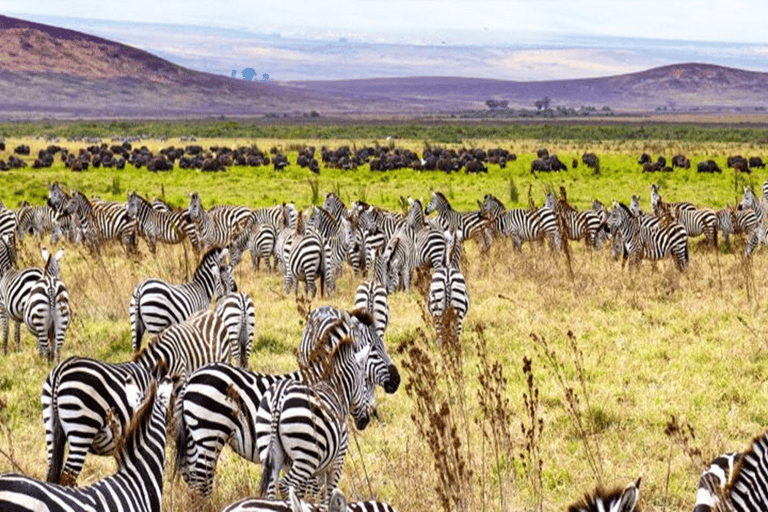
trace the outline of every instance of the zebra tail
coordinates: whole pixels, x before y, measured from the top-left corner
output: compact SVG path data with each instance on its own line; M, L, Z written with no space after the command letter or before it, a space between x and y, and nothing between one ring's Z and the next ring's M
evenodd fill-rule
M323 246L320 251L320 289L321 297L325 297L325 282L326 274L327 268L326 270L327 261L325 251L325 247Z
M134 353L139 351L141 347L141 341L144 335L145 327L142 320L140 306L140 296L139 287L137 287L132 296L131 312L132 316L131 320L133 329L135 332L135 339L131 341L133 344L132 349Z
M184 468L187 463L187 433L188 429L185 420L183 409L183 402L185 391L185 386L182 386L177 395L174 407L175 425L174 440L175 438L175 449L174 464L172 472L171 480L175 479L177 474L180 469Z
M247 348L249 340L248 341L247 322L247 315L244 310L241 316L241 323L239 333L239 337L238 341L239 347L239 359L238 363L241 368L247 369L248 363L248 357Z
M51 426L53 437L51 449L50 459L46 481L50 483L60 483L61 473L63 468L65 447L66 440L63 428L58 413L57 398L61 372L68 364L71 359L68 359L57 367L54 371L50 393L51 421Z
M278 429L280 417L279 395L278 390L284 393L283 386L272 386L270 397L270 390L262 399L262 404L266 404L271 407L270 439L266 457L263 463L263 469L260 484L260 497L266 497L270 486L272 482L273 475L277 475L281 468L276 466L277 462L275 458L278 443L280 442L278 434Z

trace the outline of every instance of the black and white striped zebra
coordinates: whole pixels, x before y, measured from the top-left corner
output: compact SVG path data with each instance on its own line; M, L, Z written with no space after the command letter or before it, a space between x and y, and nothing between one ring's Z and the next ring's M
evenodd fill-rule
M768 510L768 431L753 438L747 450L741 453L728 453L715 458L709 468L704 471L701 477L694 512L730 511L741 512L756 512Z
M210 307L211 301L215 294L218 296L224 293L221 278L221 271L228 253L226 249L212 248L203 256L190 282L179 284L170 284L161 279L155 278L145 279L133 291L130 304L130 311L132 342L132 348L134 352L138 350L144 333L158 333L169 326L181 322L193 313Z
M180 471L184 479L196 493L206 496L210 494L219 453L227 443L238 455L252 462L261 462L254 429L256 412L267 388L279 381L289 379L310 383L329 378L340 379L348 361L340 358L329 365L305 364L302 370L287 374L275 375L255 373L223 363L209 364L190 374L178 397L176 440L176 469ZM387 392L394 392L399 385L399 374L386 353L383 342L370 331L372 320L359 310L348 313L326 306L312 311L302 336L302 352L313 352L323 360L344 340L353 340L353 348L368 347L370 351L368 359L365 363L367 378L370 382L369 392L375 383L381 383ZM368 403L373 406L374 395L370 394Z
M40 279L30 287L26 304L24 308L24 321L30 333L36 336L38 351L40 355L58 363L60 359L60 351L63 344L65 334L70 322L71 314L68 291L60 277L59 263L64 253L63 249L51 256L44 247L41 254L46 262Z
M16 351L20 350L20 324L25 321L25 313L31 290L45 275L42 269L38 267L32 267L21 270L16 269L15 246L11 245L7 239L0 239L4 247L0 261L0 314L3 334L3 350L4 354L8 353L9 322L13 322L15 329L14 335ZM59 271L57 261L55 260L47 268L54 275L58 275Z
M688 238L684 227L673 221L657 227L652 227L642 224L637 216L633 215L626 205L614 202L614 206L608 221L608 227L613 236L620 236L624 264L628 258L631 266L637 265L643 257L655 261L671 255L678 270L683 272L688 266Z
M638 509L638 505L640 478L634 482L632 482L624 488L607 489L601 486L597 487L594 492L586 494L581 500L569 506L568 512L633 512Z
M221 512L397 512L393 506L385 502L373 501L348 502L339 489L333 489L328 506L308 503L304 502L298 498L292 488L289 489L290 499L286 501L269 500L262 498L247 498L226 506Z
M108 455L113 453L117 440L125 425L129 424L135 409L148 387L151 373L142 366L131 362L113 364L82 357L72 356L54 367L44 381L41 397L43 422L45 428L48 463L47 482L74 485L81 470L88 452L98 455ZM111 427L108 419L110 416L115 420ZM69 448L65 458L65 447Z
M349 254L354 242L354 237L350 223L345 217L335 217L325 209L315 206L309 219L309 225L317 232L324 244L326 257L325 265L328 267L328 272L337 277L341 274L343 265L349 258Z
M766 199L758 199L750 187L744 187L744 192L739 209L753 211L757 225L752 232L747 242L746 254L750 257L757 248L760 243L768 245L767 239L768 229L768 215L766 215Z
M43 205L33 206L26 204L20 208L17 214L18 224L17 230L20 240L24 236L28 234L34 237L38 240L42 240L46 235L50 235L50 244L56 244L60 240L63 234L60 224L56 220L56 213L48 204Z
M204 253L214 247L227 247L245 227L251 214L251 210L245 207L220 205L214 206L208 212L203 208L201 200L197 192L192 192L190 196L188 211L189 218L193 221L197 229L199 242Z
M283 248L283 255L284 291L288 294L292 288L297 295L299 282L303 280L305 294L314 298L317 292L316 279L320 277L320 293L322 298L326 293L332 294L334 286L334 277L327 262L327 251L321 236L312 228L304 229L303 218L300 214L296 229L285 241Z
M169 214L172 222L179 227L189 241L195 254L200 254L201 248L195 223L190 219L188 209L186 208L173 208L163 201L155 197L151 204L153 209Z
M428 308L434 319L438 342L442 344L448 334L443 329L451 324L446 320L453 318L449 315L445 316L448 311L452 309L455 328L452 334L457 341L461 335L462 323L470 305L470 301L464 276L459 267L461 244L461 233L456 232L453 236L446 231L447 246L444 265L434 271L429 287Z
M255 325L255 307L253 301L248 295L241 292L232 292L220 298L216 303L215 312L221 319L232 343L231 347L233 360L242 368L247 368L250 355L252 348Z
M673 220L682 224L688 234L689 238L704 235L706 241L710 247L716 249L717 245L718 220L716 212L710 209L701 209L697 208L692 204L687 202L669 203L664 202L658 192L658 186L651 184L652 200L652 204L656 217L663 217L668 213Z
M357 430L363 430L369 422L368 383L364 372L370 346L354 351L352 342L346 339L333 354L335 359L344 361L341 365L345 370L341 374L333 373L328 380L307 384L288 379L278 381L267 390L261 400L256 417L256 442L264 468L260 485L260 494L271 499L288 493L288 487L294 487L298 496L303 498L316 489L318 479L324 486L320 491L323 501L327 502L341 475L345 455L349 444L347 416L352 414ZM281 479L278 473L284 468L289 468Z
M388 295L385 284L387 279L383 277L384 283L382 283L382 277L375 277L375 278L361 283L356 290L355 301L354 305L355 309L365 309L373 316L375 330L378 336L383 339L389 322L390 314L388 299Z
M512 240L515 250L520 251L522 247L522 243L526 241L538 241L542 242L546 239L552 248L559 251L561 247L561 235L557 225L555 214L551 209L544 207L535 210L523 209L516 209L506 210L501 202L490 194L485 196L481 212L490 218L496 232L503 237L508 237Z
M563 234L570 240L579 241L584 239L586 246L600 250L602 240L598 235L602 222L599 214L592 210L577 210L569 205L566 201L558 201L555 196L554 192L549 192L546 197L545 207L553 210L560 220Z
M426 206L424 210L425 215L429 215L433 211L438 211L438 220L443 230L455 231L461 233L462 240L475 239L480 243L481 251L484 252L489 248L491 241L490 225L488 219L479 211L463 212L459 212L453 209L445 196L440 192L434 191L429 202Z
M186 234L182 228L175 223L170 212L155 209L145 198L135 192L127 194L126 213L129 219L135 220L139 234L145 238L150 252L154 255L158 240L166 244L178 244L184 241Z
M4 236L6 235L10 236L10 243L16 244L16 236L19 230L19 226L17 214L14 210L7 208L4 205L0 207L0 236Z
M390 294L399 289L410 290L410 284L413 272L416 266L416 249L414 245L414 233L412 228L404 227L391 237L385 248L382 258L386 273L387 291Z
M753 209L739 209L726 205L717 212L718 228L722 234L726 247L730 249L730 236L733 234L742 236L746 241L750 241L758 225L757 218ZM754 251L754 246L750 251L750 253Z
M86 511L111 512L117 510L129 510L133 512L161 512L166 443L167 416L173 383L167 377L157 385L151 385L146 399L139 406L124 436L117 444L116 457L118 469L116 473L88 486L79 488L59 485L39 481L29 477L16 474L0 474L0 510L10 512L25 511L73 512Z

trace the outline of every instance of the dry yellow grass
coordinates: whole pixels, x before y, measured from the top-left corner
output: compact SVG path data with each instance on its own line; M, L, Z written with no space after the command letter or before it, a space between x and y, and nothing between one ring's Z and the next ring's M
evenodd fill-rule
M514 253L508 244L497 243L485 257L468 243L466 273L472 301L462 337L463 381L457 387L453 372L438 373L438 381L426 383L435 391L435 403L451 391L450 419L458 428L459 449L473 477L458 490L468 509L500 510L499 481L509 510L534 509L540 500L544 510L561 510L597 483L598 473L606 484L624 484L642 475L641 496L646 509L680 511L692 507L702 465L721 452L741 449L768 424L766 341L766 254L760 253L751 262L740 255L708 252L692 244L691 264L686 274L677 274L671 262L643 263L637 271L627 271L604 251L596 254L572 243L572 280L564 259L543 248L525 246L522 253ZM353 437L341 486L351 498L376 497L394 504L401 512L440 510L434 457L411 416L416 414L415 401L405 388L425 375L407 371L408 350L418 347L440 367L432 327L424 323L418 291L391 295L391 321L386 342L404 377L403 384L394 396L379 392L380 419ZM67 335L63 356L78 354L114 361L129 359L128 301L132 288L145 276L159 276L178 281L195 267L179 248L160 247L155 259L143 247L143 260L127 261L119 247L107 250L103 258L94 262L76 247L67 247L61 270L69 289L74 318ZM23 332L22 351L0 358L0 424L0 472L21 470L42 479L45 473L45 447L38 395L49 368L33 351L32 337ZM257 307L256 348L250 362L252 369L265 372L292 371L303 322L293 297L283 295L279 276L252 273L247 260L236 270L240 288L252 296ZM479 397L478 325L482 327L489 363L498 361L506 382L501 397L508 401L510 443L496 460L489 440L483 441ZM214 496L203 508L214 510L256 491L260 467L242 460L226 449L219 463ZM527 452L520 424L531 422L522 395L529 392L522 357L530 357L533 386L539 390L537 414L544 426L536 442L541 464L540 478L522 464ZM186 486L179 480L166 483L164 511L186 510L191 505ZM115 470L112 459L89 456L79 480L82 486ZM348 273L339 282L337 296L315 302L351 307L358 279ZM693 428L695 439L677 440L663 433L672 416ZM38 244L26 239L20 255L24 264L38 264ZM579 415L569 411L568 386L579 396ZM531 335L547 340L550 359ZM570 339L583 354L578 367Z

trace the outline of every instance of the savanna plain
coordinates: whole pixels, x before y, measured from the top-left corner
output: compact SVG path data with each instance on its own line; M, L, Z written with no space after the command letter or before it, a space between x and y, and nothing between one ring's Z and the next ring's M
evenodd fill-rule
M385 342L404 379L396 394L378 393L378 417L364 431L353 433L340 486L349 499L380 499L404 512L450 510L562 510L599 484L623 486L641 477L640 500L646 510L691 510L701 471L716 454L745 449L749 441L768 427L768 255L764 249L747 259L741 239L713 250L691 239L689 268L680 274L669 259L628 269L611 257L609 246L598 252L571 241L566 254L534 243L515 253L510 242L497 239L484 255L474 241L466 241L462 261L472 303L460 339L437 345L431 316L426 312L423 283L389 296L391 318ZM69 171L58 161L50 170L12 169L0 175L0 198L13 209L23 200L42 205L51 181L108 200L125 201L127 190L185 207L190 192L199 192L205 206L235 204L256 207L291 201L299 208L322 203L325 192L336 192L348 205L359 199L390 210L400 210L400 196L428 199L432 190L442 191L457 210L473 210L486 193L493 193L509 207L527 207L529 195L540 206L546 191L565 186L570 204L583 210L598 198L609 207L613 199L628 203L634 193L650 211L650 183L659 183L663 199L717 208L740 201L744 186L762 187L767 171L737 176L724 162L732 154L768 156L765 139L743 142L602 139L470 138L443 144L417 138L388 139L375 137L325 139L234 136L196 139L199 145L252 145L283 150L292 164L285 169L232 167L220 174L176 169L167 173L151 173L144 169ZM141 256L130 259L117 244L92 257L83 247L66 245L61 273L69 291L73 317L61 352L114 362L130 360L129 299L134 286L146 277L161 277L173 282L187 281L197 263L189 246L159 246L155 257L140 243ZM334 296L308 301L283 292L280 274L253 270L247 257L236 270L237 286L251 296L256 306L256 330L250 369L262 372L294 371L305 312L324 303L351 310L360 278L347 267ZM40 399L41 385L51 366L37 355L31 334L23 331L21 351L0 356L0 472L15 471L45 479L46 458ZM421 152L425 146L507 148L519 156L504 169L491 164L487 174L473 175L410 171L372 172L365 165L352 172L323 168L318 176L295 165L297 149L307 145L341 146L389 144ZM218 463L213 498L202 502L191 497L186 484L166 467L163 509L170 512L198 506L211 511L257 492L261 467L238 458L226 447ZM531 176L530 163L541 146L568 163L589 150L600 156L600 174L583 165L559 174ZM662 174L643 174L637 160L641 152L657 155L687 154L694 168ZM115 471L113 459L89 455L78 483L83 486ZM48 243L27 237L20 242L19 266L41 265L40 247ZM26 135L6 137L7 153L17 144L30 144L33 156L50 141ZM698 175L694 162L711 158L720 164L723 174ZM184 144L177 136L143 141L151 149ZM62 140L58 144L76 149L87 144ZM101 134L107 144L114 133Z

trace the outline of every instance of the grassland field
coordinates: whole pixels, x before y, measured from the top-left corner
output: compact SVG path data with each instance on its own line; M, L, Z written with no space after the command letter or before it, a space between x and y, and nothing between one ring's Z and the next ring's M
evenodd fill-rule
M716 454L742 449L768 426L767 257L765 250L746 260L739 240L731 250L710 251L692 240L690 269L680 275L669 260L627 271L604 250L595 254L581 243L569 244L570 258L533 245L516 254L508 242L497 241L488 254L481 255L473 241L466 244L464 267L472 303L458 348L438 348L418 289L390 296L391 319L385 342L403 374L404 383L394 396L378 392L380 418L353 437L340 485L350 498L387 500L403 512L450 510L562 510L598 483L623 485L642 476L640 496L645 510L684 511L693 508L700 471ZM41 205L51 180L105 199L124 201L127 190L185 206L188 192L199 191L204 205L235 204L257 207L293 200L299 208L321 203L325 192L337 191L347 203L361 199L388 209L398 209L400 195L427 199L432 190L442 190L457 210L472 210L485 193L493 193L510 207L527 205L528 189L540 205L546 189L565 185L571 204L584 209L595 199L628 201L634 193L649 210L649 183L659 183L666 201L686 200L714 208L739 201L744 185L761 186L768 172L737 176L724 165L727 155L768 156L764 143L662 140L565 140L474 138L442 145L510 148L519 158L502 170L492 164L484 175L367 171L367 167L345 172L321 168L318 177L293 165L284 170L237 168L214 174L178 170L154 174L143 169L68 171L59 162L50 170L19 169L0 174L0 197L10 208L25 200ZM95 260L82 247L66 246L61 272L70 292L73 315L62 356L85 355L114 362L130 359L129 297L135 284L151 275L178 282L187 279L196 263L189 247L161 247L153 258L141 243L142 258L128 259L120 247L109 247ZM31 334L22 332L22 350L0 357L0 472L21 471L44 479L46 463L44 435L40 412L40 389L50 366L36 355ZM279 275L253 271L247 259L236 270L237 283L256 303L256 334L250 369L269 373L293 370L306 305L283 293ZM167 470L163 510L177 512L197 505L212 511L257 491L260 468L224 450L217 469L214 496L204 503L189 496L186 485ZM294 163L298 146L373 145L375 138L198 138L200 145L280 147ZM719 175L698 175L694 169L654 175L642 174L636 160L643 151L655 156L684 153L694 162L712 157L725 171ZM560 174L531 176L530 163L538 147L546 147L567 163L589 150L600 156L600 176L583 166ZM316 298L312 306L327 303L350 309L359 279L347 269L333 298ZM89 455L78 482L83 486L115 470L112 459ZM21 265L40 265L40 242L26 237L20 244ZM7 148L29 143L33 155L48 142L27 136L6 138ZM444 413L427 418L421 411L424 388L433 392L431 406ZM459 463L464 478L441 480L441 470ZM423 138L394 140L399 147L422 151ZM483 393L489 378L487 372L503 378L496 394ZM438 432L441 420L455 430L429 438L424 431ZM151 149L184 142L146 140ZM531 358L531 382L523 368L523 357ZM448 452L430 451L437 444Z

